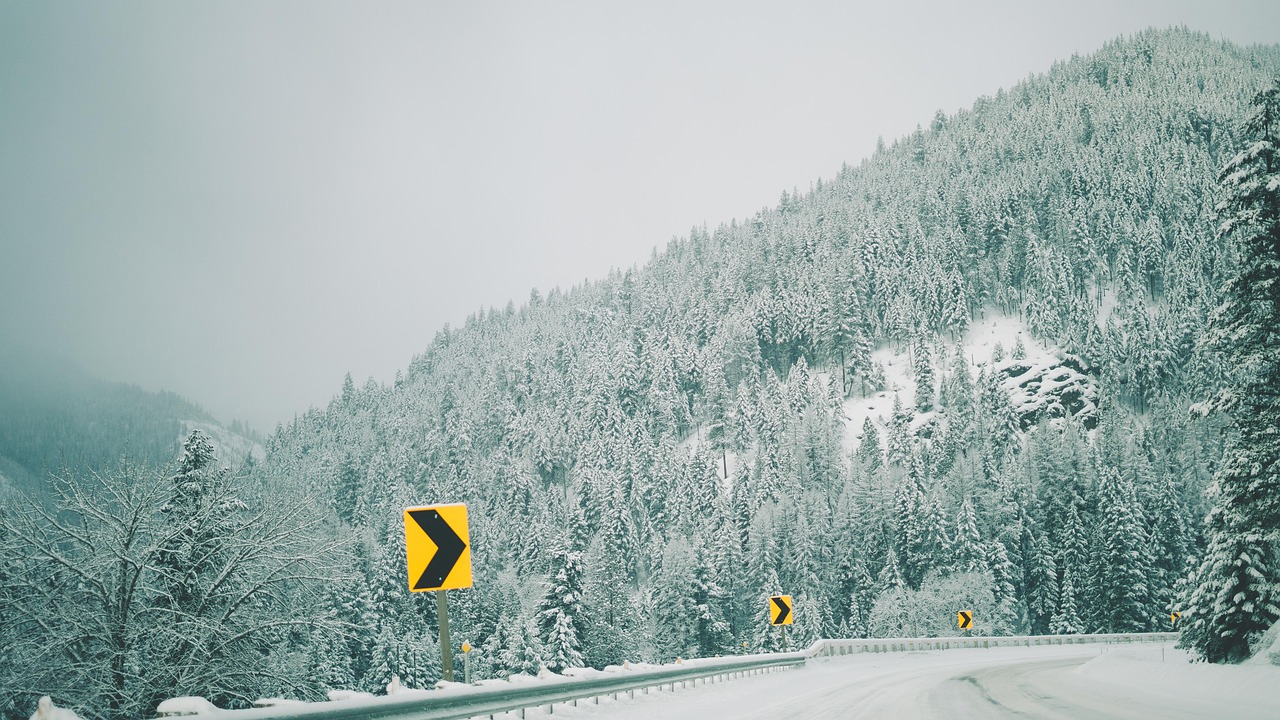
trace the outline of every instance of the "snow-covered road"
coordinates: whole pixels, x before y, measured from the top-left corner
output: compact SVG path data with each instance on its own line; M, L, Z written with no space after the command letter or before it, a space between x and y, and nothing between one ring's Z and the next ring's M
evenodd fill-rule
M652 693L627 700L575 707L556 706L554 714L562 717L604 720L743 718L807 720L822 718L1044 718L1048 719L1117 718L1129 719L1280 718L1280 667L1224 667L1188 663L1184 653L1162 646L1084 646L956 650L856 656L811 662L808 667L707 686Z

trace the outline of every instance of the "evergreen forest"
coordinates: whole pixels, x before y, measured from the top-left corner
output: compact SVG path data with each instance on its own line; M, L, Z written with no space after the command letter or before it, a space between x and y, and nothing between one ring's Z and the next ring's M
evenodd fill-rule
M327 406L310 410L268 436L261 461L218 450L198 431L158 466L106 469L90 489L63 486L61 510L78 507L77 493L112 492L119 507L164 508L145 527L155 571L139 572L134 644L77 636L53 651L22 640L42 631L22 610L64 592L67 571L29 560L37 526L11 522L0 542L1 687L0 708L15 717L54 680L34 678L33 665L115 663L118 681L61 689L66 700L113 717L148 711L164 696L195 693L234 706L267 695L319 698L330 688L376 691L396 677L407 687L428 687L441 677L434 597L407 591L402 509L419 504L467 503L475 584L449 593L452 638L475 646L475 672L483 677L777 650L781 639L768 622L768 597L786 593L795 599L791 647L825 637L956 635L955 610L973 610L976 634L1056 634L1171 630L1171 613L1190 608L1196 569L1236 516L1210 513L1224 464L1241 431L1220 391L1249 367L1222 347L1218 310L1231 295L1247 244L1220 230L1231 202L1219 173L1262 133L1249 123L1257 95L1280 78L1280 47L1240 47L1183 28L1117 38L1092 55L1072 57L949 116L943 112L830 179L783 192L776 206L674 239L641 266L477 311L460 326L443 328L390 384L345 382ZM243 610L192 568L203 562L244 569L237 587L272 589ZM238 672L151 672L148 657L209 657ZM272 543L310 548L307 560L283 567L249 550ZM202 656L185 640L146 629L189 621ZM211 606L240 619L243 634L207 624ZM1275 537L1258 537L1251 549L1274 557ZM1273 589L1257 611L1276 619ZM119 486L144 487L149 496L119 495Z

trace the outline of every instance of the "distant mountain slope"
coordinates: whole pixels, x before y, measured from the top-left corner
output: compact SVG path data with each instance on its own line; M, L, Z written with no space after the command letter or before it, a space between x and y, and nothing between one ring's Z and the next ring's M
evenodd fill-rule
M224 460L239 464L256 442L222 427L204 410L171 392L147 392L136 386L101 380L70 364L46 358L25 357L10 351L0 353L0 472L10 486L40 492L46 486L49 473L98 471L116 464L122 456L163 467L172 462L188 430L197 427L208 429L223 449Z
M1198 343L1235 256L1216 236L1217 171L1242 144L1240 125L1248 98L1280 72L1280 48L1240 48L1187 30L1147 31L1067 61L952 116L938 115L923 128L806 192L784 192L778 207L673 241L644 267L470 317L462 328L445 328L392 386L347 386L325 409L311 411L271 438L261 472L323 493L338 520L364 531L367 583L392 597L404 570L396 548L400 507L431 501L470 503L478 582L454 632L477 643L493 634L498 609L530 620L558 612L536 598L542 579L564 574L568 555L581 551L583 617L573 630L589 663L685 657L777 642L758 616L770 591L796 595L798 642L817 635L908 632L885 593L925 592L942 576L974 570L997 629L1035 632L1155 628L1174 601L1174 582L1199 542L1202 495L1220 452L1217 420L1190 419L1186 409L1220 377L1219 360ZM360 621L412 635L411 606L390 603ZM689 627L658 609L673 596L710 610ZM1117 557L1129 558L1142 587L1115 579ZM995 358L993 337L1025 336ZM527 588L512 608L511 588Z

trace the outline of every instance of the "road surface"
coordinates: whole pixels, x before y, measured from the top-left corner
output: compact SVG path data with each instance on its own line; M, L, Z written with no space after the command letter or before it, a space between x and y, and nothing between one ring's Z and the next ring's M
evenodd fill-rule
M1124 719L1280 718L1280 667L1226 667L1187 663L1186 655L1167 646L1080 646L974 649L863 655L811 661L807 667L715 684L639 695L634 700L606 701L599 705L556 706L554 715L601 720L700 720L729 718L782 720L936 718L1043 718L1047 720Z

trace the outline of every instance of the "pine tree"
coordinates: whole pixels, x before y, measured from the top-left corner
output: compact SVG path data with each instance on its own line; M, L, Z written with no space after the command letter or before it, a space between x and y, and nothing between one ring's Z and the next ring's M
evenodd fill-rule
M950 568L956 572L988 572L982 541L977 526L976 515L970 498L966 496L957 517L955 531L950 544Z
M993 593L997 608L998 617L996 621L1004 627L1017 628L1022 614L1018 607L1018 600L1014 583L1017 576L1015 568L1008 555L1006 547L999 539L994 539L988 544L987 563L992 573L993 583Z
M511 613L503 616L494 632L481 647L479 653L484 675L496 678L505 678L513 674L536 676L543 665L543 651L532 622L528 617L517 613Z
M712 657L728 653L734 644L730 625L726 618L726 608L729 594L716 582L712 565L705 554L700 554L697 559L692 589L692 598L695 610L695 633L696 643L695 652L697 657Z
M889 591L900 591L905 589L906 584L904 580L896 554L893 548L889 548L883 567L877 577L876 585L882 592Z
M1077 583L1087 565L1087 547L1082 524L1074 502L1068 505L1066 519L1059 532L1058 541L1058 562L1060 569L1058 599L1058 603L1050 623L1050 632L1054 634L1077 634L1086 631L1080 616L1080 588Z
M880 442L879 432L869 415L864 421L862 428L862 438L860 439L856 455L858 460L862 462L865 470L869 475L877 472L884 466L884 452Z
M1219 177L1229 196L1218 210L1226 217L1219 234L1238 243L1241 259L1237 274L1225 284L1225 300L1211 318L1213 336L1235 373L1231 386L1217 401L1218 408L1231 413L1233 431L1210 493L1214 503L1205 522L1209 546L1194 578L1194 588L1186 602L1181 642L1212 662L1237 662L1249 656L1250 642L1280 618L1280 575L1276 563L1276 534L1280 524L1280 147L1280 79L1253 98L1253 113L1244 130L1257 140L1227 163Z
M430 689L443 677L437 645L425 639L401 632L389 626L383 626L373 644L372 663L364 684L367 691L383 690L397 676L402 686L413 689Z
M912 450L913 434L911 429L912 413L911 409L904 406L899 395L895 394L892 407L890 425L888 435L888 448L887 459L890 465L905 467L909 462Z
M781 631L771 623L771 597L782 594L781 582L773 568L769 567L766 571L762 585L762 589L756 596L756 608L753 624L755 629L753 647L762 652L776 652L782 649Z
M544 595L537 611L539 634L544 650L544 658L549 669L558 673L566 668L584 666L581 643L584 608L582 601L582 554L573 543L569 547L557 549L553 554L551 570Z
M1112 468L1105 468L1100 479L1099 492L1098 527L1095 535L1094 568L1095 604L1093 608L1099 620L1098 626L1105 632L1141 632L1149 629L1156 614L1152 606L1148 579L1151 567L1149 539L1145 529L1144 515L1131 480Z
M868 637L868 624L870 612L876 596L876 586L869 574L864 563L859 560L854 564L848 581L845 585L847 590L849 616L845 626L849 634L847 637L858 638ZM890 577L885 578L886 585L893 586L901 585L900 574L896 581ZM890 569L891 576L895 570Z
M697 621L700 614L695 602L696 561L692 547L681 537L668 542L664 549L661 566L654 579L651 615L653 619L655 644L660 662L672 662L678 657L692 657L699 643Z
M1027 568L1027 603L1032 625L1031 630L1032 634L1043 634L1050 631L1053 615L1059 600L1060 590L1052 550L1045 534L1028 527L1026 532L1029 536L1027 544L1028 561Z
M914 365L915 391L914 406L920 412L926 412L933 408L935 389L935 380L931 352L928 344L922 340L915 345L913 355Z
M1022 360L1026 358L1027 352L1020 333L1016 339L1015 344L1011 352L1010 358L1013 360Z

